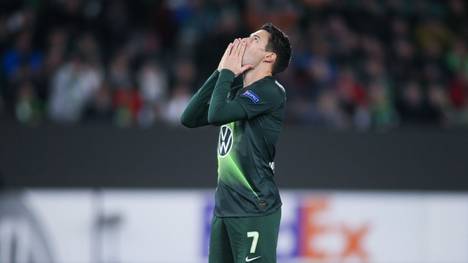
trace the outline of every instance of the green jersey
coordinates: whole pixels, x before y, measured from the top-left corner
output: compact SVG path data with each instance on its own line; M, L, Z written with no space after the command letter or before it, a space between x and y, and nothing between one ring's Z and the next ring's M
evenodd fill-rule
M245 87L234 84L234 74L228 70L223 70L219 73L215 72L205 84L195 95L200 100L204 99L204 103L197 101L198 105L192 105L192 99L182 117L182 122L187 124L190 115L188 111L195 106L208 108L208 117L198 116L198 124L189 125L193 127L208 124L220 125L217 149L218 169L218 184L215 195L215 214L219 217L260 216L275 212L281 205L278 189L274 181L274 167L275 147L281 130L285 112L286 94L284 88L271 76L265 77ZM210 100L208 93L212 90ZM199 114L203 112L199 108Z

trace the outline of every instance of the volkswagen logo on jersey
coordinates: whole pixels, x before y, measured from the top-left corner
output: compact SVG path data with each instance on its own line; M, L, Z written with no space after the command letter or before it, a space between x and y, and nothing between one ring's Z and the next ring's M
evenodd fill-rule
M219 156L223 157L227 155L232 147L233 141L233 136L231 128L227 125L223 125L220 130L218 146L218 152Z

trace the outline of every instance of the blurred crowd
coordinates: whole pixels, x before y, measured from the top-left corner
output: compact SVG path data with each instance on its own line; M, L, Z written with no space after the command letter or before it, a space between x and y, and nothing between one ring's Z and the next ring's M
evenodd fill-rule
M246 36L267 21L273 22L289 35L294 50L290 67L278 76L288 93L287 123L341 129L389 129L405 126L426 126L451 127L468 126L468 4L462 0L258 0L254 1L206 0L132 0L25 0L21 1L0 1L0 46L1 56L0 89L0 119L12 118L26 125L36 125L43 122L70 124L89 122L111 122L118 126L151 126L157 123L171 123L178 126L180 116L191 96L215 69L226 46L233 38Z

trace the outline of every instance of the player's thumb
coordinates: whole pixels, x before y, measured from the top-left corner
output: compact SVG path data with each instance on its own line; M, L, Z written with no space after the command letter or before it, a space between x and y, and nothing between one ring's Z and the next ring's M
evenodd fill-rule
M249 65L243 65L241 68L241 73L243 73L248 70L253 68L253 65L247 64Z

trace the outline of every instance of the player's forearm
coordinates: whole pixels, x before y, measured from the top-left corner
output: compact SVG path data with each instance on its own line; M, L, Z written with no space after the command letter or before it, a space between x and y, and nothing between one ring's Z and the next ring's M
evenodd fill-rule
M226 98L230 90L235 77L234 73L229 70L223 69L220 73L213 92L211 98L208 111L208 122L212 124L219 125L242 119L246 117L246 114L242 107L239 103L235 102L228 102Z
M205 82L202 86L194 95L189 102L181 117L181 122L185 127L193 128L203 126L209 124L208 119L208 107L207 103L209 102L219 74L220 73L216 70Z

